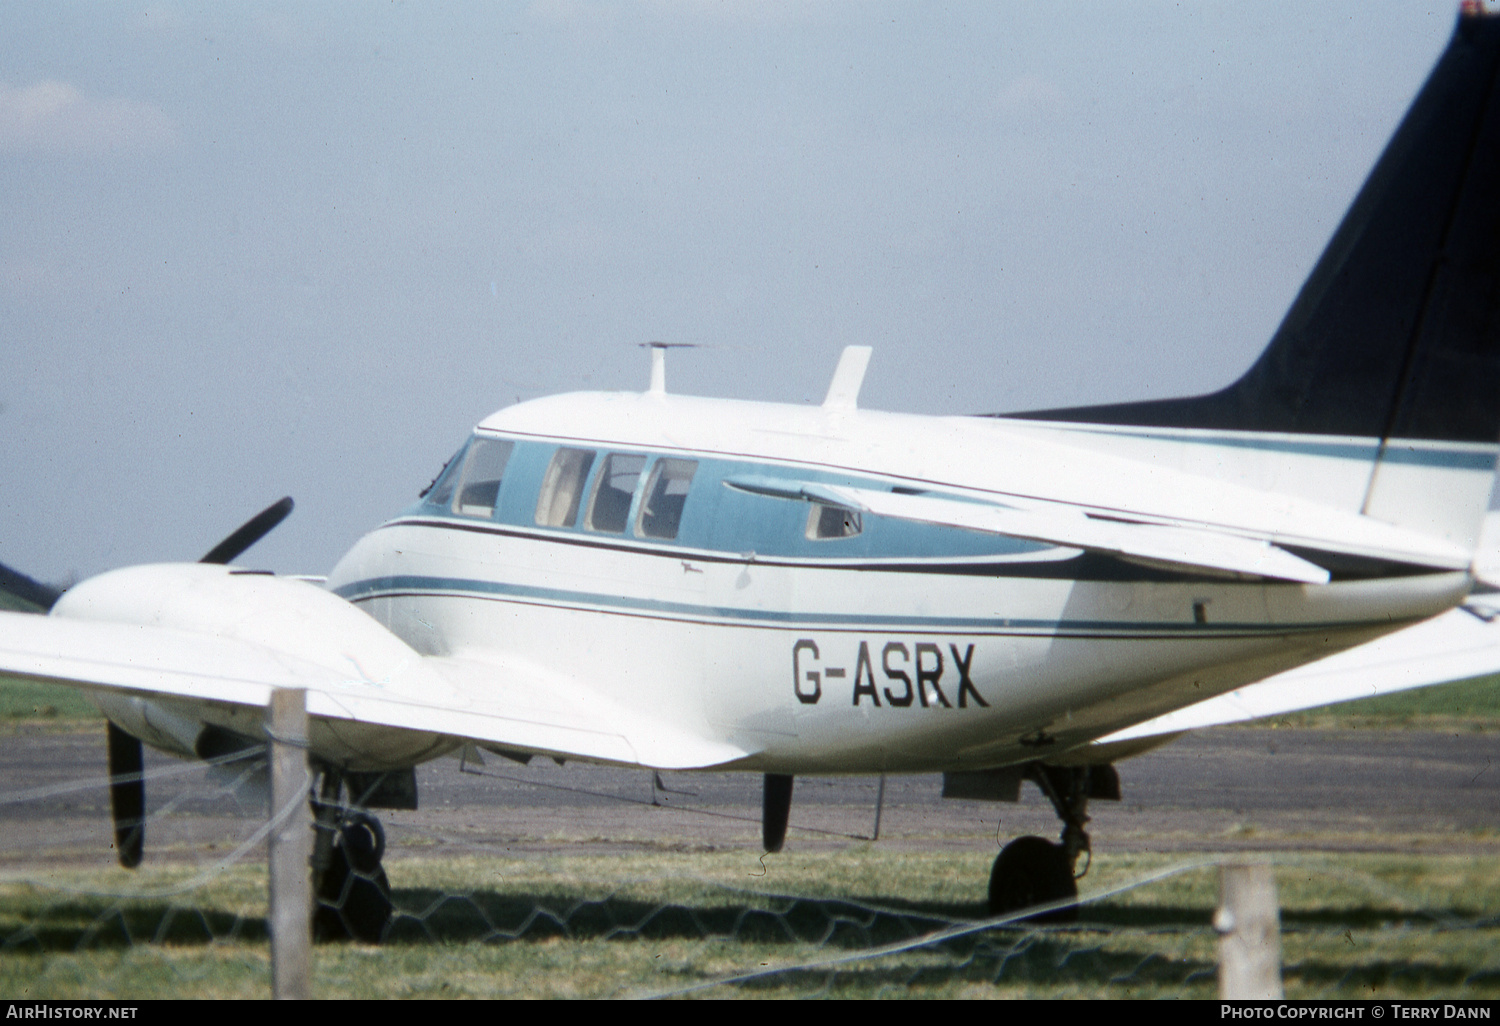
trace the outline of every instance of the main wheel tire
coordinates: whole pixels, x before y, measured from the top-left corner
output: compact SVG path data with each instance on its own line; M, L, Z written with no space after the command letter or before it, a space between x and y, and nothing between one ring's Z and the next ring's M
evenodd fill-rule
M1041 905L1077 897L1077 887L1065 849L1060 845L1040 837L1028 836L1014 840L1005 846L995 860L989 882L989 911L991 916L1005 915ZM1077 921L1078 910L1075 904L1027 918L1032 921L1055 923Z
M392 909L389 883L380 863L386 846L383 830L377 818L364 813L356 813L342 824L332 849L330 863L318 884L314 926L315 937L320 940L352 939L366 943L377 943L382 940Z

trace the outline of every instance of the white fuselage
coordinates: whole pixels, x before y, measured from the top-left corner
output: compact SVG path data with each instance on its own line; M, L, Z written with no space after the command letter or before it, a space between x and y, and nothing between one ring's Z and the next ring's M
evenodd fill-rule
M456 459L427 499L362 539L329 576L328 588L355 603L423 654L485 659L488 652L584 684L622 706L751 753L737 768L786 773L970 770L1063 754L1111 731L1375 637L1450 607L1468 593L1466 571L1373 575L1309 586L1182 571L953 528L867 519L845 535L818 536L817 506L738 491L724 482L737 475L784 475L868 488L901 489L1035 509L1066 505L1149 523L1198 525L1304 545L1332 537L1378 561L1383 537L1360 517L1304 498L1062 443L1035 425L969 418L934 418L649 395L567 395L513 407L484 421L475 437L512 442L499 484L478 507L464 506L465 459ZM648 526L651 474L660 460L693 473L671 538ZM545 499L557 482L560 448L590 455L574 489L575 518L567 523ZM612 519L591 512L606 466L630 469L628 509Z

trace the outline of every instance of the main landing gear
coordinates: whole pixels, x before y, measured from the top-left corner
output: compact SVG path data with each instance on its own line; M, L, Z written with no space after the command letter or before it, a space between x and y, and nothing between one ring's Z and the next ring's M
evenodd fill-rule
M314 937L321 941L350 939L373 944L382 940L392 912L390 884L380 863L385 850L385 834L378 819L365 810L351 807L340 798L346 781L339 771L324 769L317 797L313 801L315 838L312 861L315 898Z
M1089 797L1119 800L1119 779L1112 766L1057 767L1035 762L1026 765L1024 777L1036 783L1052 804L1063 826L1059 843L1034 836L1020 837L1006 845L995 860L990 877L988 895L989 914L995 917L1042 905L1074 901L1078 896L1076 880L1088 872L1091 839L1083 826L1089 821L1086 811ZM1077 904L1068 904L1033 917L1033 921L1057 923L1077 921Z

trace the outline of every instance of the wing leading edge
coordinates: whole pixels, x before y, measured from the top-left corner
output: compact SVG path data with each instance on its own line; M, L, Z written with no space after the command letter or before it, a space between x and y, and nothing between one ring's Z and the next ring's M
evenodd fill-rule
M1332 577L1326 569L1281 547L1288 544L1353 555L1367 555L1441 569L1460 569L1469 565L1469 552L1369 518L1321 508L1320 516L1339 531L1338 539L1255 537L1210 525L1152 523L1123 514L1103 513L1057 503L1031 503L1024 507L924 493L918 494L778 478L747 475L727 478L725 484L734 489L775 498L804 501L888 517L966 529L1174 566L1309 584L1327 584Z
M264 708L275 688L306 688L309 716L347 734L347 724L443 736L508 750L662 769L706 768L746 757L745 750L630 711L590 689L521 664L498 665L473 659L412 655L397 666L366 674L358 668L359 659L313 660L240 638L152 625L93 622L21 613L0 613L0 679L49 682L206 708L221 706ZM361 612L350 610L383 632Z
M1266 542L1209 531L1096 518L1075 510L1036 511L925 495L913 495L817 483L747 476L727 479L726 483L739 490L780 498L806 501L894 518L961 528L1108 554L1223 572L1248 574L1303 583L1324 584L1331 578L1327 570Z

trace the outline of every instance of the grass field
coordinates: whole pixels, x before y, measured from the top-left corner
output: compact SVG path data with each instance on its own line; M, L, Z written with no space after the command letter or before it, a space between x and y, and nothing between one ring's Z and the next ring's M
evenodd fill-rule
M708 997L1214 997L1217 941L1209 925L1218 883L1214 866L1156 855L1102 857L1084 882L1085 895L1115 892L1087 906L1079 926L1047 929L976 928L971 882L984 868L983 856L897 852L875 846L861 852L776 856L758 878L759 862L745 853L424 861L399 864L398 919L385 946L323 945L316 952L314 993L322 998L703 996ZM143 868L140 873L0 883L0 993L7 997L260 997L269 993L263 870L244 866L216 876L204 887L181 893L181 870ZM1318 855L1278 861L1285 985L1289 997L1500 997L1500 869L1493 858Z
M101 721L99 711L87 698L82 690L56 685L15 681L0 682L0 724L38 723L75 723L79 721Z

